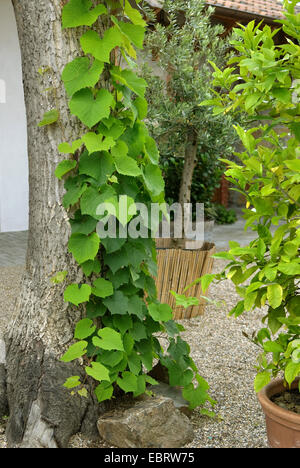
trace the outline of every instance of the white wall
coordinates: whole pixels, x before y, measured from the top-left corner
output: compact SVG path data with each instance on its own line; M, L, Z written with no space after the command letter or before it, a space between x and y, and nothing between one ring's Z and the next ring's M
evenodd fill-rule
M22 81L21 60L19 44L13 8L10 0L0 0L0 232L4 232L26 230L28 226L28 172L27 153L26 120Z

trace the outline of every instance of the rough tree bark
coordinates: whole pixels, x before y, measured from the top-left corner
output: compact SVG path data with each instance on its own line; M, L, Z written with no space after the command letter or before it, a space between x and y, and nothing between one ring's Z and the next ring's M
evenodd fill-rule
M69 230L68 218L62 205L63 184L55 178L54 173L59 157L57 146L62 141L72 141L78 137L80 130L78 122L70 117L65 93L60 78L64 65L77 55L79 32L71 30L61 31L61 12L64 2L60 0L13 0L22 54L24 88L28 126L28 142L30 181L30 208L29 237L27 261L18 302L13 319L9 325L5 338L6 352L6 383L9 417L7 436L9 447L66 447L71 436L77 432L93 432L96 428L96 420L101 407L92 398L86 399L76 396L72 397L62 386L66 378L72 375L81 375L81 368L76 364L66 364L58 361L74 334L74 322L80 318L80 312L68 307L63 300L64 286L51 284L50 279L56 272L66 270L70 272L68 278L71 282L80 280L80 275L67 249ZM37 125L45 111L59 107L61 123L38 129ZM38 69L45 71L39 75Z

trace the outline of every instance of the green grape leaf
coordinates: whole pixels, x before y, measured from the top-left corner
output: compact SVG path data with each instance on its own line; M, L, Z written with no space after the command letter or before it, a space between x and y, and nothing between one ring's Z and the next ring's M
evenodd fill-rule
M77 392L81 397L88 398L88 392L86 388L81 388L81 389L77 391L79 392Z
M74 154L82 145L82 140L80 139L76 139L78 140L73 141L71 145L69 143L65 142L58 145L58 149L60 153L67 154Z
M39 122L38 126L41 127L50 125L58 121L59 117L59 111L56 109L52 109L44 114L43 119Z
M127 372L122 372L122 378L120 377L117 378L117 383L118 385L125 393L134 392L137 390L137 378L133 373L126 371Z
M121 291L116 291L113 296L108 298L104 299L103 303L109 310L113 315L117 314L121 315L125 315L127 313L128 309L128 297Z
M87 318L83 318L85 319L80 320L76 325L74 336L74 338L75 338L79 340L83 340L88 337L92 335L95 331L97 327L93 325L93 321Z
M69 243L69 250L73 255L76 261L81 264L89 260L94 260L99 250L100 242L99 237L97 233L93 233L88 236L79 233L75 233L70 236Z
M208 392L207 394L208 386L204 379L199 379L199 376L198 379L197 379L199 383L197 387L195 388L193 384L191 383L184 388L182 392L183 398L187 400L189 403L189 407L190 409L194 409L199 406L201 406L207 401L208 397Z
M122 335L133 326L133 323L131 317L128 315L114 315L113 318L113 324L116 329L120 330L120 331Z
M131 42L139 49L143 49L144 38L145 34L145 28L142 26L129 23L121 22L122 21L118 22L114 21L120 29L121 31L129 40Z
M99 339L97 336L93 337L93 344L98 347L105 350L113 350L124 351L123 341L122 338L121 334L117 332L113 329L109 327L106 327L99 330L98 333Z
M114 79L116 81L126 86L131 90L138 96L142 99L144 97L147 85L146 81L131 70L127 69L122 69L119 67L113 67L110 71L111 75Z
M127 156L128 152L128 147L125 142L120 140L117 143L115 147L111 150L117 170L119 174L131 176L136 177L140 175L141 171L136 162L133 158Z
M160 168L157 166L152 164L148 164L145 169L144 174L144 178L146 186L151 194L151 195L156 196L160 195L164 190L165 185L164 180L162 176Z
M100 15L107 13L106 7L102 4L97 5L95 8L91 9L93 5L92 0L70 0L64 7L62 13L62 24L63 28L73 28L81 26L90 26L94 24Z
M85 367L85 372L96 380L101 382L102 381L110 381L109 372L109 370L99 362L92 362L90 367Z
M95 259L96 260L89 260L80 265L83 271L86 276L90 276L92 273L96 273L99 274L101 270L101 265L99 260Z
M86 54L90 54L96 59L101 62L110 63L110 55L113 49L118 46L121 46L122 42L122 36L119 29L115 26L111 28L106 30L104 34L102 39L95 31L91 30L87 31L80 39L81 46L83 50Z
M99 403L106 400L110 400L113 394L114 390L113 386L110 384L105 383L107 382L100 382L102 383L98 385L95 390L95 394Z
M125 13L131 21L133 24L138 25L144 27L146 27L147 23L146 22L143 18L141 14L136 8L132 8L128 0L125 0L125 5L124 9Z
M153 303L148 306L149 313L153 319L154 321L161 322L167 322L172 319L173 316L172 309L168 304L157 304Z
M88 235L96 229L97 222L98 221L93 218L89 216L79 216L81 217L72 219L70 221L72 229L72 234L77 233Z
M81 198L80 205L81 210L82 214L91 216L96 219L100 219L102 217L96 214L98 206L105 202L105 200L111 197L115 194L113 188L109 187L104 191L100 194L98 190L93 187L88 187L84 192Z
M90 66L90 59L87 57L78 57L68 64L66 66L63 71L62 76L63 81L68 95L71 96L81 89L95 86L99 79L104 67L104 63L96 60Z
M75 93L72 98L69 104L70 109L72 113L78 117L87 127L91 128L94 126L104 118L108 118L110 114L110 109L114 106L115 102L113 97L111 93L107 90L103 88L99 91L95 99L93 93L90 89L86 88Z
M87 189L87 184L83 183L82 182L78 177L73 177L75 178L67 178L67 179L64 186L66 190L66 192L64 196L63 197L63 205L65 209L68 209L70 205L73 205L78 202L79 199L82 195Z
M139 297L135 295L134 295L130 297L129 296L128 307L128 313L131 315L135 315L141 320L143 320L145 313L145 303L142 298Z
M85 341L79 341L69 347L69 348L66 352L60 359L61 361L66 362L70 362L81 357L85 354L86 354L87 348L88 343Z
M61 180L63 176L72 170L76 167L77 163L75 160L69 160L64 160L59 163L56 168L55 172L55 176L59 179Z
M116 168L117 172L120 174L129 176L138 177L142 173L140 168L138 167L137 163L133 158L126 156L117 155L116 151L114 154L114 161Z
M137 353L135 351L128 356L128 365L130 372L132 372L134 375L138 375L141 371L141 359Z
M152 164L157 165L159 161L159 153L155 140L149 136L145 138L145 149L148 156ZM134 102L135 105L140 98L137 98ZM145 109L146 115L147 113Z
M80 304L88 301L90 297L92 291L90 286L86 284L82 284L80 288L78 284L72 284L67 287L64 293L64 300L73 304L77 306Z
M106 366L108 366L112 368L116 367L123 359L125 354L121 351L107 350L102 350L101 355L98 355L98 360L99 360Z
M106 182L107 178L111 176L115 169L112 157L109 153L97 153L82 155L79 162L79 174L84 174L94 178L98 182L100 186Z
M57 273L51 278L51 282L54 284L59 284L63 282L67 276L68 275L68 271L61 271Z
M107 151L112 148L116 144L113 138L109 137L105 137L103 140L103 136L95 133L94 132L90 132L88 133L82 137L82 141L84 142L87 149L89 153L93 153L103 151Z
M111 282L103 278L99 278L95 280L93 284L92 293L96 296L101 298L105 298L111 296L113 293L113 286Z
M130 333L133 338L136 342L140 341L144 339L147 339L147 330L143 323L138 321L135 321L132 328L130 331Z
M73 377L69 377L63 385L65 388L72 389L78 387L80 385L81 385L80 377L78 376L71 376Z

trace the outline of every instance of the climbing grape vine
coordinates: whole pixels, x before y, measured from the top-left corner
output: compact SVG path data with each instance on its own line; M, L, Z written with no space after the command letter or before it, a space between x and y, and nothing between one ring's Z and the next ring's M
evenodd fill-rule
M64 29L80 27L83 31L77 57L64 67L62 78L69 100L70 112L80 120L87 130L74 141L61 143L58 147L59 152L66 155L56 168L56 176L64 181L65 193L62 201L72 223L68 248L84 273L82 284L68 284L64 294L65 301L83 309L86 315L76 325L73 343L61 358L65 363L81 358L87 375L96 380L95 392L99 402L111 399L117 387L136 397L146 392L148 383L154 385L158 382L148 375L157 360L168 369L170 386L183 386L183 395L192 408L214 402L208 394L208 384L199 374L191 355L189 346L180 336L183 327L172 319L172 309L166 304L159 303L154 279L157 270L155 242L151 238L111 237L99 238L97 224L104 214L98 214L97 206L108 202L117 207L121 197L131 209L129 213L138 213L134 209L138 202L150 207L152 203L164 203L164 181L158 165L159 155L155 142L150 136L144 123L147 113L147 103L144 97L147 83L135 73L137 49L142 49L146 27L145 17L126 0L115 1L107 0L96 5L89 0L69 0L62 9L62 25ZM72 391L87 397L86 381L72 375L63 385ZM123 227L136 215L117 211L118 227ZM58 272L53 282L66 281L67 272ZM168 340L164 350L158 338L161 331ZM201 408L204 413L210 410Z

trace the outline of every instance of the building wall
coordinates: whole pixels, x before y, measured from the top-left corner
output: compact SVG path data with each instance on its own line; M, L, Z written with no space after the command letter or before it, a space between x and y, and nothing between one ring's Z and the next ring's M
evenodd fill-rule
M23 91L20 49L13 8L10 0L0 0L0 232L4 232L26 230L28 226L28 172L26 126L26 118Z

